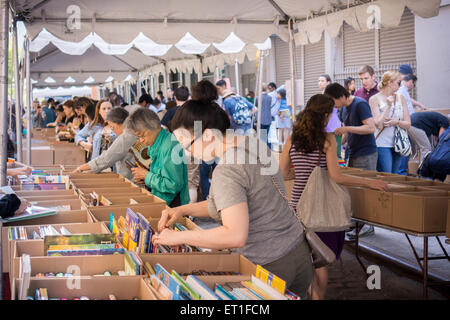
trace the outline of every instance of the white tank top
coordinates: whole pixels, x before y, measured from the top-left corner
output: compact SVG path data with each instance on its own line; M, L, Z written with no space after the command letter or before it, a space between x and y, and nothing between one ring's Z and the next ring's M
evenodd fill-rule
M395 126L385 127L378 137L379 130L378 129L375 131L375 135L376 139L376 143L377 147L385 147L390 148L394 147L394 133ZM403 120L403 107L400 95L396 94L396 98L395 105L391 108L387 117L396 120ZM380 112L382 114L387 107L387 103L381 100L377 97L379 104ZM392 98L394 97L389 97Z

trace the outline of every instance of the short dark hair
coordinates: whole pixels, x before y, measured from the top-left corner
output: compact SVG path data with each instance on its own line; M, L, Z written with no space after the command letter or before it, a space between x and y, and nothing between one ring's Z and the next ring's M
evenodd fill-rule
M350 94L343 86L336 82L335 83L329 84L325 89L324 94L328 95L335 99L338 99L344 96L344 97L348 98L350 95Z
M191 87L192 95L192 99L210 102L214 101L218 99L218 93L217 88L214 84L207 80L202 80L195 85Z
M130 113L123 108L119 107L115 107L108 112L106 116L106 121L121 125L121 123L122 125Z
M418 80L417 76L416 76L413 74L407 74L409 75L404 75L406 76L402 79L405 81L408 81L413 80L413 82L416 82Z
M286 99L286 90L281 88L282 89L277 90L277 92L281 97L281 99Z
M176 100L181 101L187 101L189 97L189 91L187 87L185 86L180 86L174 91L174 95L176 99Z
M48 104L52 103L51 102L55 103L55 100L53 98L49 98L47 101Z
M209 103L204 101L194 100L190 100L177 110L171 122L171 130L173 131L179 128L184 128L190 131L194 129L194 121L200 121L202 132L206 129L216 129L225 135L226 130L230 128L230 119L228 115L217 103L211 102Z
M275 89L277 88L276 84L274 82L270 82L267 86L272 88Z
M90 103L86 108L86 110L85 111L89 120L89 121L93 121L95 117L95 113L96 109L95 105L92 103Z
M162 103L161 102L158 98L157 99L156 97L153 101L153 105L156 106Z
M225 81L226 80L220 79L222 80L219 80L216 82L216 86L224 87L224 86L226 87L227 85Z
M153 104L153 100L151 96L148 94L144 94L140 96L138 103L140 104L145 101L146 104Z

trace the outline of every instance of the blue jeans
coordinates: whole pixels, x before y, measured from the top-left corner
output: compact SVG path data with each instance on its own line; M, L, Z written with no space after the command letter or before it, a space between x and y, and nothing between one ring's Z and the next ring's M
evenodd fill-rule
M403 175L407 175L408 173L408 168L409 156L407 157L402 156L401 158L401 162L399 168L397 172L397 174Z
M268 138L269 134L270 124L266 125L263 125L263 123L260 127L260 139L263 141L265 141L269 148L270 150L271 148L271 143L268 142Z
M394 151L394 148L380 147L378 147L378 152L377 171L381 172L392 173L397 173L398 170L400 166L402 156Z
M203 161L200 165L200 183L203 200L206 200L209 194L210 184L209 175L211 170L214 170L216 166L216 162L215 161L211 164L207 164L209 163Z

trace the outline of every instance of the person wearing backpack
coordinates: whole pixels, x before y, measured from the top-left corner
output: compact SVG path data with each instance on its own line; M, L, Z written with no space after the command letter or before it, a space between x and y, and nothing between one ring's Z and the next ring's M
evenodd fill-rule
M241 135L248 135L252 127L252 117L254 109L254 105L249 102L246 98L242 97L231 90L227 88L226 82L223 80L219 80L216 84L218 89L218 93L222 96L224 108L230 118L231 126L230 128L234 130L236 134Z

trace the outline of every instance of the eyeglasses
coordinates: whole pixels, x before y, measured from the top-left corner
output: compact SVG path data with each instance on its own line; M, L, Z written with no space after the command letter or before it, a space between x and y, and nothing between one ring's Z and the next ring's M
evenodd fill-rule
M183 149L184 149L190 153L191 153L190 149L191 147L197 139L201 137L201 136L202 135L198 136L193 139L192 140L189 144L189 145L183 147Z

